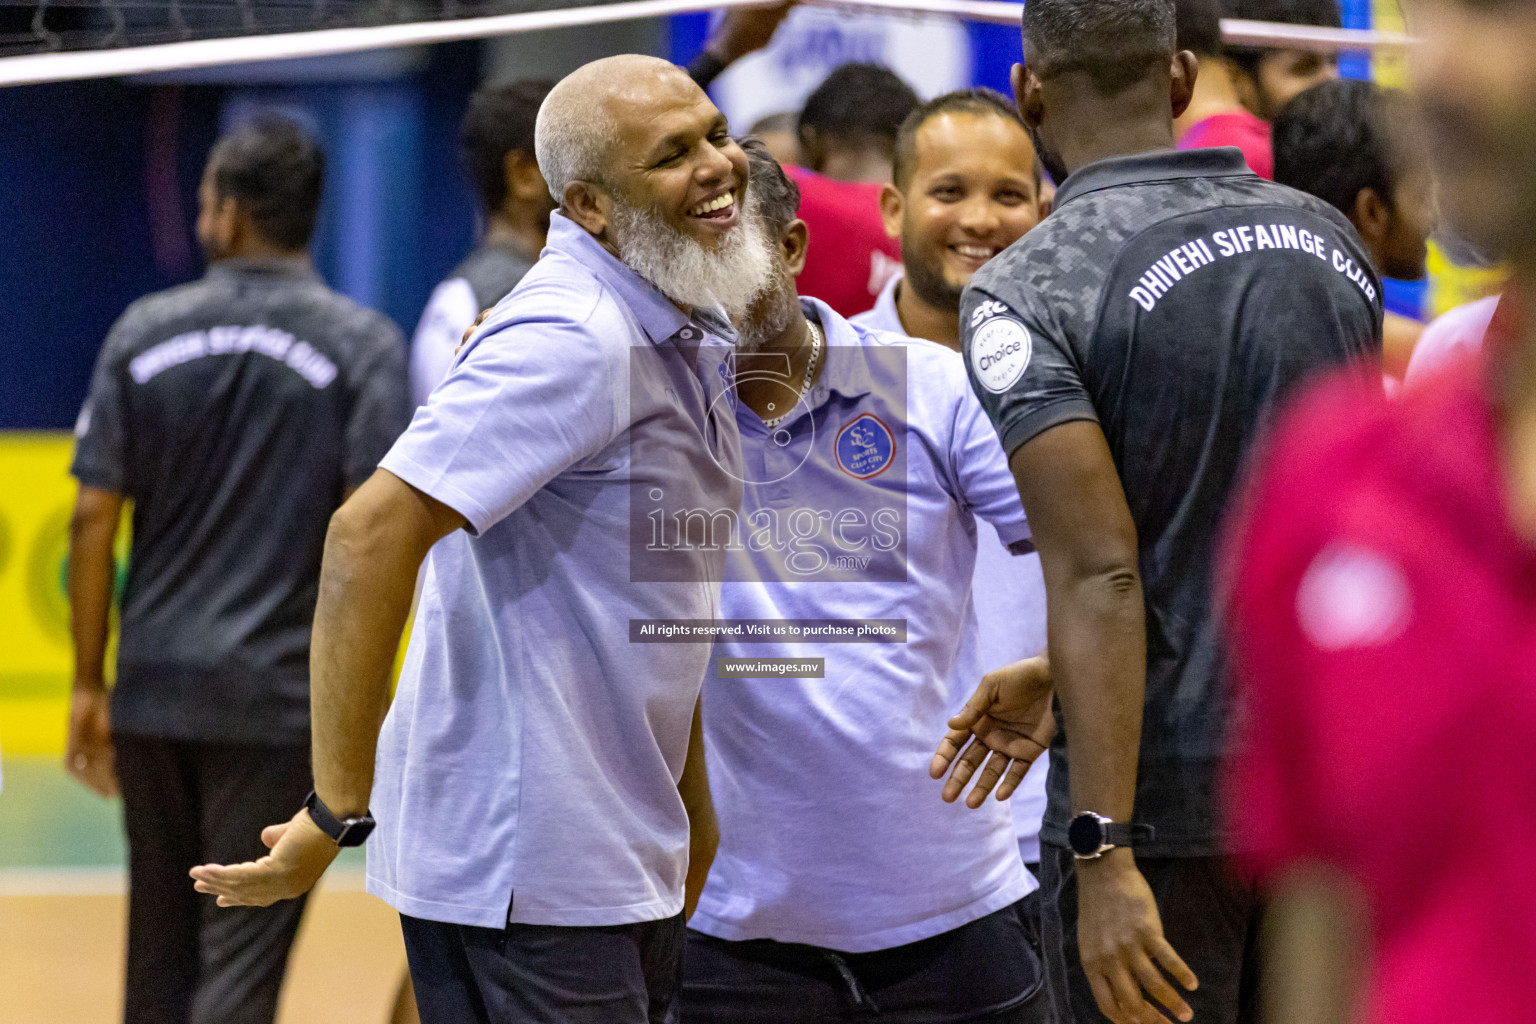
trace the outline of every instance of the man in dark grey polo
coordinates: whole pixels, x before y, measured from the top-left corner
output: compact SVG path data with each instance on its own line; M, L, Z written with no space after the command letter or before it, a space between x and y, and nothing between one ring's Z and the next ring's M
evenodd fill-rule
M309 650L325 527L346 493L367 478L409 419L402 335L390 321L328 290L316 275L306 253L321 195L322 154L296 124L272 118L240 128L216 144L201 185L198 233L211 265L202 280L138 300L123 314L104 343L78 425L73 471L81 486L71 530L69 582L77 660L67 754L69 771L102 796L121 790L131 860L125 1020L131 1024L263 1024L273 1019L288 952L299 923L303 901L222 913L189 886L187 871L208 858L244 860L260 854L259 828L303 799L309 788ZM113 579L113 543L124 502L133 502L132 547L122 604L116 685L108 692L103 671Z
M1058 189L1053 215L977 273L961 302L962 332L972 384L1002 438L1041 554L1050 607L1050 655L1060 727L1053 746L1042 845L1043 924L1048 981L1062 1021L1144 1024L1165 1020L1152 999L1179 1019L1214 1024L1253 1020L1257 900L1229 871L1214 785L1231 715L1212 608L1213 547L1245 456L1279 401L1314 373L1352 361L1380 368L1380 282L1355 232L1334 208L1250 173L1236 148L1173 152L1172 119L1188 104L1197 61L1174 47L1174 12L1168 0L1030 0L1024 16L1024 64L1013 69L1018 108ZM962 777L995 751L970 799L974 804L1006 768L1010 784L1033 752L1025 741L1032 693L994 673L939 751L952 758L969 734L980 740L959 760Z

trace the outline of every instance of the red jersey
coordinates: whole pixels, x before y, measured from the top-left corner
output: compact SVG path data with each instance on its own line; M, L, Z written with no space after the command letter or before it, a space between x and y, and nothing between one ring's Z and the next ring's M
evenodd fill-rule
M1508 516L1494 409L1478 362L1470 361L1392 402L1364 383L1334 383L1311 395L1281 420L1227 547L1228 614L1242 713L1229 774L1228 807L1247 862L1263 877L1297 861L1321 861L1345 870L1366 894L1374 943L1367 1019L1375 1024L1503 1023L1530 1020L1536 990L1536 872L1530 862L1536 839L1536 549L1513 532Z
M799 294L820 299L847 318L870 309L885 283L902 268L899 241L886 236L879 206L880 185L876 183L838 181L795 166L784 170L801 188L801 203L798 216L806 222L810 233L805 265L797 281Z
M1178 141L1177 148L1181 150L1232 146L1240 149L1250 169L1260 176L1271 180L1275 177L1270 124L1243 109L1208 117L1192 125Z

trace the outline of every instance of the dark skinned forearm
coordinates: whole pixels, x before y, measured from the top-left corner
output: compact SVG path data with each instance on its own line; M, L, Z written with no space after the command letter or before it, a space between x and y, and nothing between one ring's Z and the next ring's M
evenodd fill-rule
M115 580L114 543L121 513L122 499L119 494L82 485L70 523L70 542L67 569L67 583L71 614L71 629L75 660L75 687L97 690L105 689L104 664L110 626L110 612Z
M679 788L688 816L690 830L689 861L685 887L685 910L690 918L706 881L718 847L718 825L708 781L704 750L701 700L694 709L689 747Z
M1133 813L1144 697L1145 656L1144 607L1140 578L1134 566L1092 567L1068 565L1047 569L1051 666L1071 746L1071 797L1074 811L1091 810L1117 821L1130 821Z
M1047 590L1051 664L1069 748L1072 812L1091 811L1123 823L1133 820L1145 686L1145 620L1137 533L1111 453L1097 422L1075 421L1051 427L1015 451L1011 464L1042 560ZM1118 846L1099 857L1075 861L1079 884L1077 932L1079 959L1101 1013L1117 1024L1147 1024L1168 1019L1150 1000L1154 1000L1180 1021L1191 1020L1192 1012L1169 978L1189 992L1199 981L1165 938L1154 894L1136 866L1131 848Z
M390 674L412 601L417 573L432 544L464 522L461 516L384 471L379 471L354 494L333 517L326 540L311 651L312 755L316 792L333 813L344 817L362 814L368 806L379 730L388 705Z
M1074 811L1090 810L1118 821L1129 821L1133 811L1145 685L1145 613L1138 564L1137 535L1111 455L1096 423L1071 422L1052 428L1015 451L1011 464L1039 551L1047 587L1050 660L1071 753L1071 792Z

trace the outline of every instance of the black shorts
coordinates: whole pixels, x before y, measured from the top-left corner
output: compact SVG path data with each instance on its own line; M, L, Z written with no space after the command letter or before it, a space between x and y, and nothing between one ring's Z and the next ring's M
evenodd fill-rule
M682 1024L819 1024L848 1021L880 1021L895 1024L958 1024L962 1022L1008 1022L1012 1024L1048 1024L1050 1017L1039 965L1029 935L1029 898L941 935L877 952L852 953L770 940L727 941L689 930L684 970Z
M1249 1024L1258 1020L1259 964L1257 946L1262 906L1253 888L1239 880L1224 857L1155 858L1135 858L1155 898L1167 941L1196 975L1200 984L1196 992L1181 992L1199 1024ZM1080 961L1077 930L1078 884L1075 859L1070 850L1042 844L1041 923L1047 985L1059 1024L1103 1024L1107 1019L1100 1013Z
M514 924L502 929L479 928L401 916L405 944L422 1024L676 1024L684 930L682 914L672 918L626 925L584 927Z

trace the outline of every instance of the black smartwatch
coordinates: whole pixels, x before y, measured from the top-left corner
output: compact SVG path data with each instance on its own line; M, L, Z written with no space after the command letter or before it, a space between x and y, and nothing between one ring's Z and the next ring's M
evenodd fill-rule
M340 847L353 847L362 845L374 829L376 822L368 812L359 817L341 819L336 817L312 790L304 804L312 821Z
M1093 812L1081 812L1072 819L1068 828L1069 845L1078 860L1091 860L1100 857L1104 852L1117 847L1133 847L1139 843L1152 840L1155 836L1155 830L1151 825L1119 823Z

